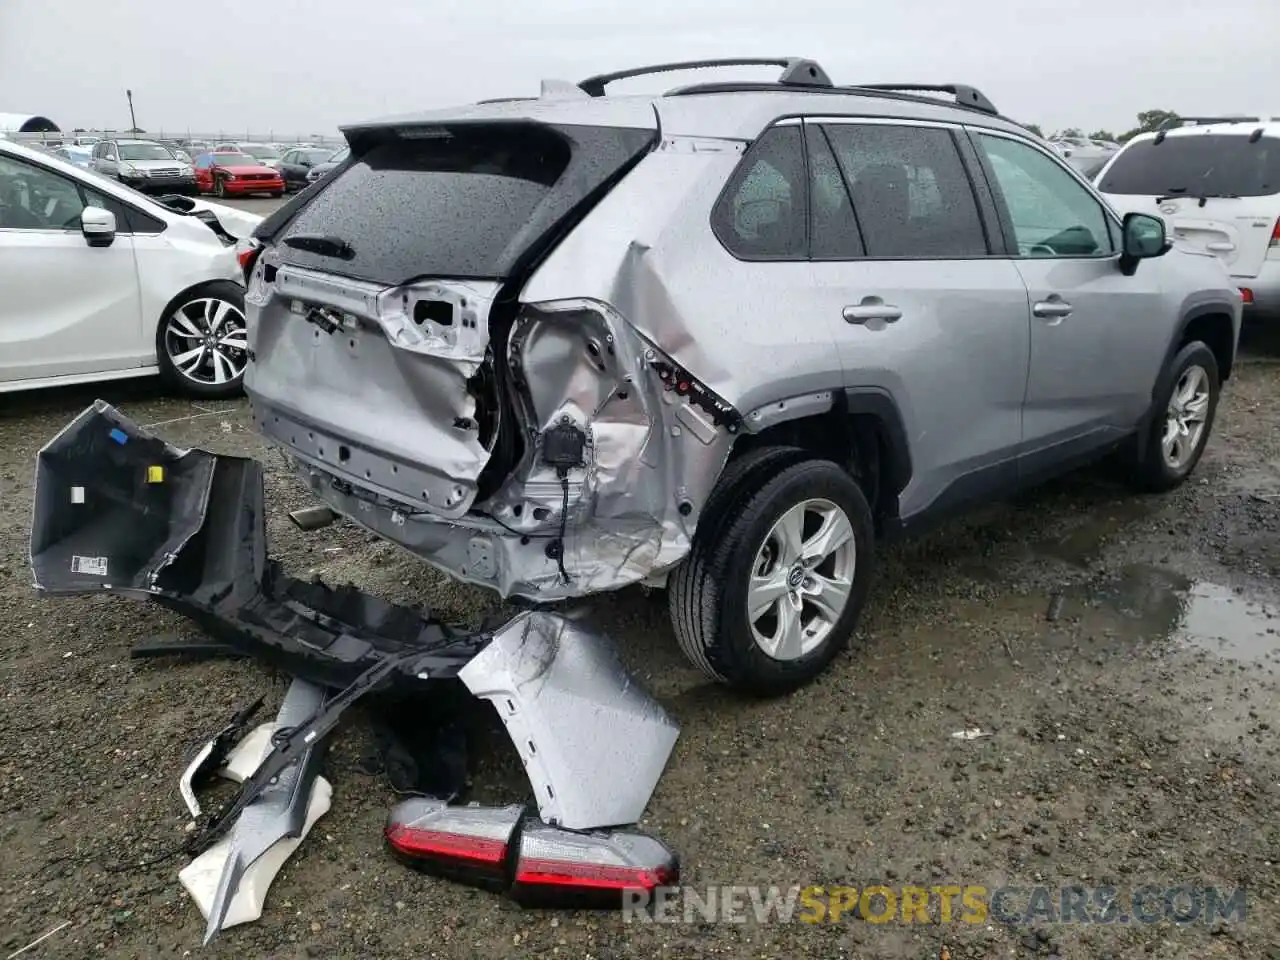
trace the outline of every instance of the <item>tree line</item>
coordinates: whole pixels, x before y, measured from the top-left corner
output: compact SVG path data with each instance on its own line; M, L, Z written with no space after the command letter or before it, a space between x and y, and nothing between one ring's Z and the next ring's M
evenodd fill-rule
M1178 121L1179 115L1172 111L1154 109L1137 113L1137 126L1118 135L1103 128L1087 134L1088 139L1102 140L1123 143L1142 133L1157 131L1169 121ZM1080 138L1087 136L1078 128L1070 127L1047 136L1039 125L1033 123L1023 125L1030 131L1043 138L1070 137Z

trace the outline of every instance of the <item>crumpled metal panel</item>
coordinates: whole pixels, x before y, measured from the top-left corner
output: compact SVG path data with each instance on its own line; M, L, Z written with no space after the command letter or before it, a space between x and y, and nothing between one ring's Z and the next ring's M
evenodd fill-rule
M535 611L522 613L497 632L487 647L459 671L459 677L474 695L492 701L516 747L535 792L541 819L571 829L591 829L637 822L649 800L680 731L659 704L633 682L607 639L562 616Z
M241 812L227 838L226 862L208 913L204 944L208 945L221 929L227 911L246 871L279 841L300 836L305 824L312 785L319 771L327 743L323 737L312 744ZM276 718L276 731L289 729L307 721L324 705L325 689L296 678L291 683Z
M276 263L268 252L255 267L246 297L249 307L248 342L254 358L247 369L245 384L259 430L306 464L399 502L403 509L456 518L465 514L475 498L478 478L491 453L481 437L479 401L468 383L480 368L489 345L488 315L499 286L494 282L428 281L390 288Z

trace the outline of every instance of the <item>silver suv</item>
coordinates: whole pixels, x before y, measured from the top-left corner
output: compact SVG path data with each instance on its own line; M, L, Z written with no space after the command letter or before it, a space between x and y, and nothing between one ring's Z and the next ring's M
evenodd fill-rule
M852 636L875 569L876 542L1117 451L1127 458L1135 485L1160 491L1182 483L1200 459L1236 351L1242 299L1217 258L1169 244L1161 220L1138 212L1120 218L1081 176L972 87L837 85L811 60L667 64L544 87L541 95L346 127L351 153L335 173L264 221L248 278L250 364L245 382L259 429L290 456L313 491L335 510L459 579L539 603L595 594L636 583L667 586L676 637L691 660L711 677L760 694L785 691L819 674ZM784 67L778 81L689 85L658 96L605 97L612 80L679 69L763 62Z

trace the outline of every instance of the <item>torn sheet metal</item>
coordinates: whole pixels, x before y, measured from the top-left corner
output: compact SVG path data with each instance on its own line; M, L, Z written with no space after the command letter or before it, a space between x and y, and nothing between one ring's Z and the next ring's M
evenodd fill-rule
M205 945L224 927L258 918L268 885L315 819L328 809L330 789L326 781L317 792L317 778L327 742L324 736L314 739L240 814L226 835L178 874L207 919ZM275 732L290 730L310 719L324 704L324 688L296 679L290 685L275 721ZM280 844L296 840L287 847ZM258 755L259 764L266 754Z
M680 731L659 704L634 683L607 640L564 617L537 611L522 613L494 635L492 642L457 674L473 694L493 702L514 743L532 784L543 821L577 830L637 822L649 800Z

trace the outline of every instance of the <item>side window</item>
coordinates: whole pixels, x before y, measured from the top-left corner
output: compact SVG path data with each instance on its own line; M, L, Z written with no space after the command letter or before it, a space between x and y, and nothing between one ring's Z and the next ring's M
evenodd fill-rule
M298 151L288 151L282 158L281 162L287 164L294 164L298 163L299 155Z
M845 184L825 134L819 127L807 123L806 133L810 180L810 250L812 259L852 259L864 256L864 249Z
M832 124L825 127L852 195L853 205L868 257L930 258L939 259L987 256L989 249L973 190L950 131L942 129L878 124Z
M782 260L807 258L807 172L805 167L801 125L771 127L750 148L730 179L712 214L712 227L720 241L734 255L747 259Z
M1110 255L1115 251L1113 238L1103 207L1087 190L1053 159L1030 146L1002 137L980 134L976 138L989 163L996 182L997 202L1002 197L1011 222L1019 254L1025 257L1085 257Z
M80 192L74 182L42 168L11 157L0 155L0 228L16 229L65 230L79 229L80 215L85 205Z

